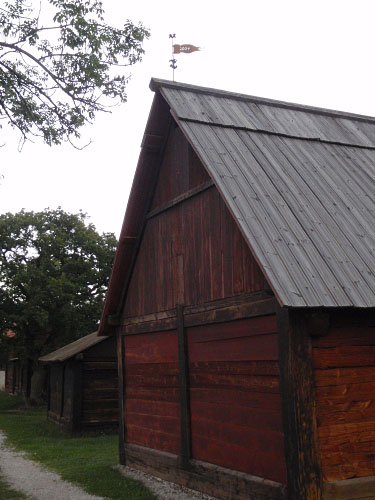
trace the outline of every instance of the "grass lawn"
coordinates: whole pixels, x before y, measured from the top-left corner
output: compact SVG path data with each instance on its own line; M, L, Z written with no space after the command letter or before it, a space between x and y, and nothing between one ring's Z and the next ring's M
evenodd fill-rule
M115 500L155 500L156 496L144 487L141 483L124 477L112 467L118 463L118 434L84 435L72 436L63 432L54 424L46 421L46 408L26 408L21 398L0 391L0 429L7 435L7 443L18 450L25 450L31 459L41 463L60 474L62 478L82 487L89 493ZM4 496L0 496L0 500L21 498L23 496ZM0 482L0 494L2 487Z
M16 500L25 499L26 497L23 493L12 490L0 477L0 500Z

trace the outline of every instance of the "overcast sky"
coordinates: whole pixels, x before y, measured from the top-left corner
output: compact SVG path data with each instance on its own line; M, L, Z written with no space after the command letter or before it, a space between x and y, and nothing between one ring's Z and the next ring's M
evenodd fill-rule
M270 0L234 0L223 3L209 0L165 1L138 0L130 2L103 0L106 18L111 24L120 26L125 20L140 21L151 30L151 39L145 43L146 54L142 63L131 68L132 78L128 88L128 102L109 114L98 115L94 125L81 131L85 142L93 141L89 147L79 152L68 145L49 147L41 143L28 143L18 152L19 134L2 129L0 137L5 146L0 149L0 172L4 175L0 187L0 213L18 211L23 208L34 211L61 206L65 211L76 212L81 209L90 215L90 220L100 232L109 231L119 234L138 157L142 138L153 96L149 88L150 77L172 79L172 71L169 66L171 51L170 33L176 33L176 43L189 43L202 47L200 52L179 55L175 77L177 81L270 98L375 116L375 89L374 40L375 2L371 0L316 0L312 1Z

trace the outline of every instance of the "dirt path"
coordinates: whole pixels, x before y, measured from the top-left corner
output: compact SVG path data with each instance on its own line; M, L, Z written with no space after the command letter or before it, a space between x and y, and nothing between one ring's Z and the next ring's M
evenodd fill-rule
M32 500L104 500L102 497L94 496L88 494L80 488L62 480L58 475L45 469L37 463L25 458L25 454L21 452L16 452L4 445L5 435L0 430L0 472L5 481L14 489L24 493Z

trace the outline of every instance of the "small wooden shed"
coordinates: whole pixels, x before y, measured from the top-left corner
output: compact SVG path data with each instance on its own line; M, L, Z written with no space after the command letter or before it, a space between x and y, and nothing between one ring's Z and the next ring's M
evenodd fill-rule
M17 356L8 360L5 369L5 391L11 394L22 394L27 397L30 397L32 366L31 360L25 363L21 363L21 361Z
M114 338L99 337L96 331L51 353L40 358L40 362L48 365L48 399L47 418L52 421L72 431L95 430L107 427L114 427L118 425L118 383L116 349L116 343Z
M126 213L99 330L101 334L117 335L120 393L120 462L222 498L261 500L342 500L375 498L375 118L367 117L153 79L154 100L144 135L140 157Z

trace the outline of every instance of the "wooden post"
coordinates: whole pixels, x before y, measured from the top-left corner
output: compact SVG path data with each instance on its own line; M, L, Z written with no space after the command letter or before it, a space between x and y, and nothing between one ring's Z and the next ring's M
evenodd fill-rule
M72 416L71 429L76 432L78 432L81 430L82 418L82 411L83 389L83 360L76 357L72 368L74 371L74 384L73 391L72 412ZM78 354L79 358L83 355L79 355Z
M51 366L49 365L47 365L47 417L49 412L51 408Z
M66 367L66 363L62 363L64 364L61 367L62 372L61 375L61 385L60 400L60 404L59 419L60 421L63 417L64 408L65 392L65 377Z
M118 374L118 383L119 405L119 463L122 465L126 465L125 447L126 437L125 419L126 409L125 403L126 399L125 390L125 357L124 342L125 338L122 334L120 327L117 332L117 352Z
M176 305L177 317L178 349L179 375L180 416L181 440L181 449L180 464L182 468L187 469L189 468L189 461L191 457L191 433L190 410L189 385L188 362L186 331L184 325L183 305Z
M303 311L290 311L277 306L277 315L279 338L279 349L280 383L282 403L283 425L287 474L287 500L322 500L322 482L317 443L317 434L314 381L313 376L311 344Z

